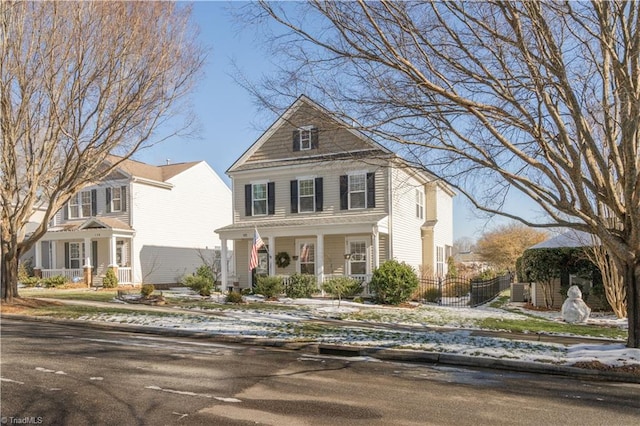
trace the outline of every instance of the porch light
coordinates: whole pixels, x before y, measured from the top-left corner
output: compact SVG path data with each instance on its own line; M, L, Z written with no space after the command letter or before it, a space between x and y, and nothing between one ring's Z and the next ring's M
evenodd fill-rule
M292 258L294 261L298 260L299 256L297 255L293 255Z
M350 253L346 253L344 256L345 260L349 260L350 259L352 254Z

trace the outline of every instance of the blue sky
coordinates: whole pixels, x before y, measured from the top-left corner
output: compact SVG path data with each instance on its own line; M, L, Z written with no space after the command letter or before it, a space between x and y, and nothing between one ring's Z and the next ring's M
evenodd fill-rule
M253 31L238 32L239 26L228 13L227 9L242 6L242 2L212 2L194 2L193 15L194 21L199 25L201 42L210 49L204 70L205 74L195 89L192 100L198 121L198 138L172 139L140 153L135 158L148 163L159 165L169 160L173 163L205 160L230 187L230 181L225 172L277 117L260 110L255 104L250 94L236 83L232 75L235 71L233 64L250 80L257 81L274 68L266 52ZM504 221L503 219L481 219L468 201L461 196L454 198L454 240L463 237L469 237L475 240L485 231ZM522 208L528 208L528 204L524 203ZM520 200L511 203L524 202Z

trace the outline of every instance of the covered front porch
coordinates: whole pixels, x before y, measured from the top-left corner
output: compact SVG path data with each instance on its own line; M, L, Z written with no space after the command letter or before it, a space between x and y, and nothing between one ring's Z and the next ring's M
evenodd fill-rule
M235 275L230 275L226 265L222 265L221 280L224 289L241 289L254 287L256 274L287 277L296 273L315 275L318 285L335 276L350 276L365 283L365 290L373 272L389 255L388 220L386 215L374 214L351 215L337 217L254 221L235 224L216 230L220 237L224 258L228 240L233 240ZM250 271L249 266L255 229L257 230L265 244L258 252L258 266Z
M84 221L70 222L58 227L52 227L35 246L34 255L34 271L37 276L44 278L63 276L70 282L83 282L89 287L102 285L102 281L108 269L114 270L118 279L118 284L133 284L133 266L132 245L134 231L124 223L116 219L108 220L91 218Z

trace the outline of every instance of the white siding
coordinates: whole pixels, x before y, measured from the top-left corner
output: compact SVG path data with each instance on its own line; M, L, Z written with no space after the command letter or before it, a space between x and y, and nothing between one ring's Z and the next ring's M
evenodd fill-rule
M437 223L434 228L434 244L440 247L453 246L453 202L452 197L447 194L442 188L438 186L435 191ZM446 252L445 254L445 273L446 271Z
M397 169L393 169L391 173L392 185L392 211L391 218L392 222L391 233L392 254L394 259L412 265L417 274L422 263L422 246L421 227L426 218L419 218L416 214L416 190L424 191L423 185L413 177L408 174L403 170Z
M212 249L220 246L220 240L213 230L231 223L231 191L206 163L202 162L168 180L174 187L166 188L133 182L130 199L132 214L132 225L136 233L134 241L134 280L139 281L143 278L150 282L161 283L177 282L180 276L194 271L199 264L197 258L198 249ZM193 249L189 250L174 250L172 255L167 255L167 248ZM144 273L140 269L141 262L145 263L147 269Z

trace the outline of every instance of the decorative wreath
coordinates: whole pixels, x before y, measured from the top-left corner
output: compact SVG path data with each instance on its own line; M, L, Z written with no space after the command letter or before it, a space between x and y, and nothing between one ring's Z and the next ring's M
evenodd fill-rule
M286 252L280 252L276 254L275 259L276 265L280 268L286 268L290 263L290 257L288 253Z

